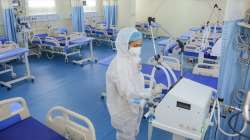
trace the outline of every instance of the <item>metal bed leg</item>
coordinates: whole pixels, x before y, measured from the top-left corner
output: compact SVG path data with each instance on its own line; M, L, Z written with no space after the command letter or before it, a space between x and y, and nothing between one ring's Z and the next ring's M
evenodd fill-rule
M153 129L152 122L149 122L148 125L148 140L151 140L152 139Z
M7 64L5 64L1 66L5 67L4 68L4 70L0 71L0 75L3 74L10 72L13 79L16 75L16 73L14 71L12 66Z
M31 77L30 67L28 59L28 55L29 54L25 53L24 57L25 61L24 59L25 63L25 65L28 78L29 77Z
M102 92L100 98L104 100L106 97L106 92Z
M98 60L94 57L93 46L93 41L90 41L90 52L91 54L90 59L92 62L96 62Z
M87 58L79 60L74 60L73 63L76 64L81 65L82 66L84 62L89 62L87 61L93 62L97 62L97 60L94 55L93 48L93 40L91 40L90 43L90 56Z
M65 56L65 63L68 63L69 61L67 53Z
M25 76L19 78L6 82L0 81L0 84L6 87L7 87L8 91L9 90L11 89L13 84L26 80L32 80L32 82L34 81L35 77L31 75L29 62L28 57L28 53L27 51L24 55L24 60L25 64L26 72Z

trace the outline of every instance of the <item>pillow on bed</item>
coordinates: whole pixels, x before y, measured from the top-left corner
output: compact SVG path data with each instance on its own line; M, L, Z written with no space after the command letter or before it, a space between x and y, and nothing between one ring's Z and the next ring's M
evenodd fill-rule
M22 120L19 114L15 115L11 117L4 120L0 121L0 131L2 131L2 130L7 128L21 121Z

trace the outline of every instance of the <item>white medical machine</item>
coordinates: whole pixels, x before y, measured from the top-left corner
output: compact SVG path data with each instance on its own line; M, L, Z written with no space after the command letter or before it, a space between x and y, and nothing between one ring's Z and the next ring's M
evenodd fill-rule
M148 136L149 140L151 140L152 133L153 131L153 127L159 128L166 131L173 133L173 140L183 140L186 138L197 140L202 139L208 127L209 117L209 111L211 103L211 98L215 89L209 87L193 81L185 78L183 78L173 87L156 108L154 113L155 119L154 118L150 124L149 122L149 132Z
M246 135L243 134L247 129L250 122L249 112L250 100L250 92L247 93L244 100L243 109L232 106L228 106L220 102L217 94L215 89L209 87L185 78L182 78L169 92L155 108L149 115L148 140L151 140L153 131L153 128L158 128L173 134L173 140L184 140L186 139L201 140L203 139L209 126L213 126L216 125L219 131L223 134L230 137L236 137L240 136L249 137ZM221 113L222 109L224 113L228 113L237 112L243 116L243 122L244 124L240 131L233 128L229 128L233 130L233 133L226 132L221 126ZM228 123L230 124L232 118L230 118ZM214 118L215 124L213 121Z

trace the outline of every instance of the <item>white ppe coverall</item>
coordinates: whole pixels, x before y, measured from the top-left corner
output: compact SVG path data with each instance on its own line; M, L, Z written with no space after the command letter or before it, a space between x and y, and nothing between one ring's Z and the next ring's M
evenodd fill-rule
M143 98L148 96L144 91L144 78L138 66L138 57L133 56L129 52L129 37L135 32L139 32L134 28L123 28L118 34L116 41L117 54L111 63L107 71L106 76L106 81L107 103L108 109L111 117L111 121L112 125L117 131L116 136L117 140L135 140L137 135L139 131L140 124L143 114L143 107L138 105L132 104L130 101L135 98L143 99Z

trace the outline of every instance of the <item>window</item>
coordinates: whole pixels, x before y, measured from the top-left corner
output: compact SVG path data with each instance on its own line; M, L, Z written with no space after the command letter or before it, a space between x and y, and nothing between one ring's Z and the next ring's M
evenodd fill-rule
M86 0L86 6L84 6L84 11L87 12L96 12L96 0Z
M56 14L56 7L55 0L28 0L28 11L29 15L41 15Z

